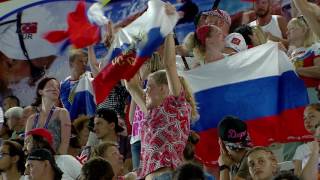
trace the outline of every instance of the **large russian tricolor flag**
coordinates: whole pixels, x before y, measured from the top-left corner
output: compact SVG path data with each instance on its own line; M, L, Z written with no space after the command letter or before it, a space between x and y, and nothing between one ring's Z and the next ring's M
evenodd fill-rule
M188 80L195 94L199 109L200 118L191 128L200 134L200 141L196 149L197 156L207 165L213 165L217 161L219 153L217 126L219 122L225 115L232 115L237 116L248 124L250 136L254 145L268 145L273 142L285 142L306 140L310 137L304 128L303 119L303 112L304 108L308 103L307 93L303 82L297 75L292 64L284 53L278 50L277 44L269 43L229 57L223 60L208 64L186 72L182 72L183 76Z
M137 71L145 61L149 59L154 51L163 43L166 36L171 32L172 32L178 20L178 16L177 12L172 15L167 15L165 11L165 3L159 0L150 0L148 3L148 10L126 27L118 31L108 53L104 68L93 81L93 86L95 93L97 105L105 100L109 93L116 83L123 79L129 80Z

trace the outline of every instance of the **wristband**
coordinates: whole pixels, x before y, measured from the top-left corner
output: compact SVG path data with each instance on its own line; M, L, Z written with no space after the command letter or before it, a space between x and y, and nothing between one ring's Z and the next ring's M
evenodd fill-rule
M226 169L229 171L230 171L230 167L226 165L221 165L223 166L219 166L219 171L222 171Z

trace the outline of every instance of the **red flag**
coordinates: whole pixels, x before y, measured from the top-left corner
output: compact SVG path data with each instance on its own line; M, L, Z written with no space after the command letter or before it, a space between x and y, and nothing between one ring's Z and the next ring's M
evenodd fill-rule
M136 58L136 54L135 51L130 51L123 54L122 54L118 56L114 59L102 70L94 80L93 83L93 88L95 93L96 99L96 103L99 104L103 102L116 83L117 83L122 79L130 80L142 65L149 57L141 58L140 57Z
M100 40L100 31L99 27L95 25L90 23L86 15L85 2L82 1L81 0L77 6L75 11L68 14L68 27L67 31L52 31L47 33L44 37L47 40L52 43L56 43L64 40L68 38L69 38L70 42L77 48L83 48L88 46L94 44Z

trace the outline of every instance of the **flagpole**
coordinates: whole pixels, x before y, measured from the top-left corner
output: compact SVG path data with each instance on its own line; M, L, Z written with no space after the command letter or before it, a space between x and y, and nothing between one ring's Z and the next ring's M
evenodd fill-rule
M185 56L181 56L183 62L186 69L189 70L190 70L190 68L186 60ZM175 45L179 45L179 42L176 36L176 34L174 34L174 37Z

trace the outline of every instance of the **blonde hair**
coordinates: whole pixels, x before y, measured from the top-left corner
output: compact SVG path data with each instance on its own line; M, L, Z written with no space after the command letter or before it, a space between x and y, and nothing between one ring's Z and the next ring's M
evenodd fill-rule
M94 157L103 157L105 152L111 147L117 147L118 149L118 144L110 142L104 142L98 145L93 148L93 151L90 157L90 159Z
M160 53L154 52L156 53L153 53L151 58L150 60L146 62L147 69L152 73L162 69L164 68L164 65L159 54Z
M185 97L187 101L191 106L191 118L192 120L196 120L198 118L198 114L196 102L190 87L188 83L185 79L184 77L180 76L179 77L180 81L183 88L185 92Z
M289 23L295 27L302 28L306 31L304 40L303 45L306 48L312 46L315 42L315 38L313 33L306 21L305 21L303 16L299 16L298 18L293 18L289 21L288 25Z
M191 108L191 119L193 120L197 119L198 115L196 104L192 91L185 79L181 76L179 76L180 82L183 89L185 93L185 97L188 103L190 104ZM166 74L166 70L159 70L149 75L149 77L153 79L157 85L168 85L167 77Z
M276 156L274 154L269 148L261 146L257 146L248 151L247 156L249 159L249 156L253 153L260 151L262 151L266 153L267 153L268 156L270 160L274 162L277 165L278 162ZM278 166L276 167L275 168L273 172L274 175L278 173L277 172L281 169ZM247 162L249 167L250 167L249 161Z
M252 29L252 33L256 35L257 39L258 42L252 42L254 46L257 46L263 44L267 42L267 36L265 32L264 32L260 26L253 26Z
M69 55L69 65L70 65L77 59L82 56L88 57L88 54L84 51L81 49L76 49L72 48L71 50L70 48Z

